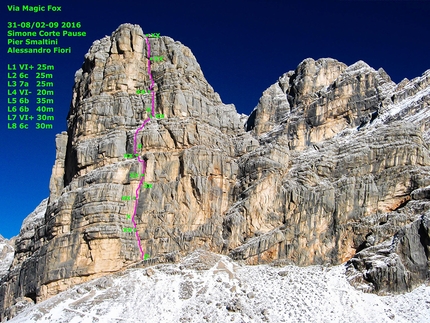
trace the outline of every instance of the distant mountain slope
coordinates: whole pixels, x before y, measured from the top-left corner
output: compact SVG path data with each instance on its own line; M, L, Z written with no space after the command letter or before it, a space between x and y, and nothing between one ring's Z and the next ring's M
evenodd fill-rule
M13 261L14 253L13 243L7 239L6 239L0 235L0 277L4 276L7 273L12 262Z

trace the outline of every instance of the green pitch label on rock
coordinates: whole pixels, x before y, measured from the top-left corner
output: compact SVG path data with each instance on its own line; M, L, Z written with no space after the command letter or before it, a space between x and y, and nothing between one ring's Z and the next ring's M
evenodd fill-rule
M162 62L164 58L163 56L154 56L150 58L150 61L157 62Z
M122 200L121 198L122 201L127 201L136 200L136 197L130 196L122 196Z
M137 89L136 92L136 94L149 94L151 93L150 90L141 89Z
M125 158L127 159L136 157L140 154L124 154L124 158Z
M150 33L146 34L146 37L151 38L160 38L160 33Z
M131 172L129 176L131 178L136 178L143 177L144 175L144 173L140 174L135 172Z

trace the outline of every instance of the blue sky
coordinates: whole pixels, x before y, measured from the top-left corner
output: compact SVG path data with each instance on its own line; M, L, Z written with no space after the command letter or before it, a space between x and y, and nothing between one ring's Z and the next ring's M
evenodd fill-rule
M367 1L363 0L315 1L258 0L238 1L233 0L225 1L131 1L127 0L117 1L57 1L40 1L34 4L62 6L61 12L44 12L36 13L8 12L6 4L2 9L3 29L1 74L3 87L0 97L3 107L0 143L1 154L5 159L0 188L2 206L0 216L0 234L8 238L18 234L22 221L49 193L49 180L55 157L55 134L66 130L66 118L69 108L75 71L80 68L84 56L93 41L110 34L122 23L140 24L145 33L157 32L171 37L189 47L196 57L206 78L226 104L233 103L239 112L248 114L255 107L262 92L284 73L293 69L305 58L332 57L349 65L361 59L375 68L383 67L395 82L421 75L426 69L430 68L429 59L430 1ZM54 65L54 113L53 130L9 130L7 107L7 64L35 64L44 63ZM7 23L11 21L37 21L80 22L87 37L59 39L65 47L72 46L72 53L60 55L46 54L7 54ZM37 104L29 104L34 113ZM30 4L17 1L15 5Z

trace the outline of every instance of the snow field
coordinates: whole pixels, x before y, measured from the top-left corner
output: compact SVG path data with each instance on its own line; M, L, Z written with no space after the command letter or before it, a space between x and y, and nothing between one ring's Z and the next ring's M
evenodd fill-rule
M378 296L357 291L348 283L344 273L344 266L326 267L321 266L299 267L295 266L275 267L267 265L251 266L240 265L223 256L209 270L199 270L187 268L180 264L157 265L149 268L131 269L121 273L97 279L73 288L41 303L28 308L9 322L58 322L153 322L157 323L180 322L200 323L205 322L349 322L430 322L430 287L422 286L407 294L391 296Z

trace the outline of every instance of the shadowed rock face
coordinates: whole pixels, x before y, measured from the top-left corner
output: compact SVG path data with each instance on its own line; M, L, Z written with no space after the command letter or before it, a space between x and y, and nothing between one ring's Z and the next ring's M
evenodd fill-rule
M305 59L296 69L285 74L264 92L258 104L244 125L233 105L225 105L207 82L194 56L188 48L168 37L150 38L151 56L163 56L163 61L150 61L155 87L155 112L165 114L165 119L152 119L136 138L142 146L141 155L147 162L145 181L154 185L151 189L140 189L136 221L143 250L151 255L151 262L174 261L198 248L206 249L254 264L284 259L300 265L348 263L351 281L369 291L406 292L428 277L429 235L428 225L430 172L429 139L429 115L430 71L411 81L406 80L396 85L382 69L376 71L361 61L349 66L332 59ZM15 304L24 297L33 301L43 300L71 286L122 269L141 260L134 234L122 230L132 225L126 215L132 213L133 201L122 201L122 196L133 196L140 180L129 175L140 171L137 159L125 159L124 154L132 153L135 130L150 116L146 109L151 105L151 96L136 94L136 90L147 90L150 84L146 38L139 26L127 24L120 26L113 34L93 43L80 70L76 73L67 131L56 136L57 153L50 184L50 196L44 217L23 237L21 231L12 268L0 281L0 314L2 318L14 316ZM390 252L380 253L387 245ZM378 265L391 259L388 266ZM378 256L386 257L376 264Z

